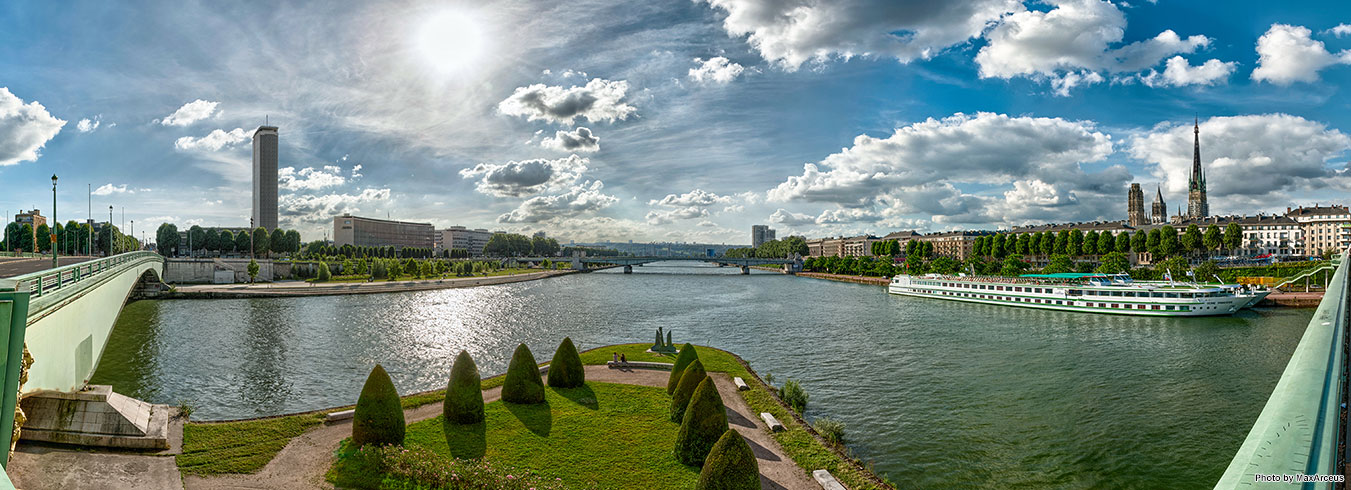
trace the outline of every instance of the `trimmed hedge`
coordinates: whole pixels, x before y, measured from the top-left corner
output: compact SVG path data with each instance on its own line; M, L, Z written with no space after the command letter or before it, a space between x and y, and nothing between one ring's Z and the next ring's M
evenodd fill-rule
M672 399L670 407L671 420L678 423L682 421L683 417L695 390L707 375L701 361L697 359L685 368L676 389L672 395Z
M757 490L761 488L756 458L751 448L741 435L734 429L729 428L715 443L706 460L694 490Z
M388 374L380 364L376 364L365 383L355 408L352 429L352 443L358 447L368 444L402 444L405 436L405 421L399 395Z
M475 424L483 421L485 417L480 374L472 357L463 349L458 355L453 365L443 405L443 415L446 421L458 424Z
M557 349L549 367L547 383L549 387L566 388L581 387L585 382L584 368L579 353L570 339L566 336Z
M716 442L729 428L722 400L711 377L706 377L699 384L694 393L683 419L676 439L675 452L676 459L684 464L694 466L702 465Z
M670 377L668 380L667 390L668 394L673 394L681 378L681 373L690 363L698 358L697 352L692 344L687 343L682 346L674 363Z
M501 393L501 399L506 402L521 404L534 404L543 403L545 398L544 385L539 372L539 368L530 350L525 344L521 342L514 352L507 371Z

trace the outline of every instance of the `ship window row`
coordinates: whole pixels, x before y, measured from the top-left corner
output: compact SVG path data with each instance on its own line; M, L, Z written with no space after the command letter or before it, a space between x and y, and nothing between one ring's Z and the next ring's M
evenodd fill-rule
M1082 295L1089 296L1134 297L1145 298L1196 298L1219 297L1223 295L1217 292L1187 293L1151 291L1088 290L1083 290ZM929 284L938 286L965 289L986 290L1016 292L1039 294L1049 294L1053 292L1052 288L995 285L991 284L974 284L941 282Z
M953 296L977 299L997 300L1038 304L1057 305L1069 305L1073 307L1073 303L1062 300L1035 298L1014 297L945 291L938 291L938 295ZM1158 305L1111 303L1085 302L1085 306L1090 307L1124 309L1171 311L1190 311L1190 306L1184 305Z

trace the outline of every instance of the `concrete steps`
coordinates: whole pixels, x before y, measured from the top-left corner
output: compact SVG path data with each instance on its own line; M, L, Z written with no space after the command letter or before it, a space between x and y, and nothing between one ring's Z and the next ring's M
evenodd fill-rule
M83 391L72 393L44 391L28 395L21 401L21 406L28 418L22 427L21 440L54 443L127 449L160 450L169 449L169 420L173 409L166 405L156 405L115 393L106 385L91 385Z

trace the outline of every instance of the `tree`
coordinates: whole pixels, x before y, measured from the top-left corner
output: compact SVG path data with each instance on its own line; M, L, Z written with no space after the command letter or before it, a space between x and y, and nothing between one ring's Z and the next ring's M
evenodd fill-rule
M1123 273L1129 271L1130 265L1128 258L1123 252L1112 252L1103 256L1101 263L1096 270L1096 272L1110 274Z
M1220 269L1214 260L1207 260L1194 268L1194 277L1195 281L1204 283L1205 282L1215 281L1224 282L1219 277Z
M1048 266L1043 271L1043 273L1062 273L1071 272L1073 269L1073 263L1070 257L1065 254L1053 254L1050 258Z
M1172 257L1157 263L1155 267L1157 273L1159 277L1170 277L1174 280L1181 280L1185 278L1183 276L1188 269L1188 265L1186 259L1181 257Z
M466 351L462 350L458 355L453 364L443 406L443 416L446 421L457 424L471 424L484 422L485 416L480 374L472 358Z
M1070 230L1065 229L1057 233L1054 242L1052 254L1068 254L1068 251L1070 243Z
M1082 255L1095 255L1097 251L1097 245L1099 234L1095 231L1091 230L1085 234L1083 243L1080 250Z
M569 337L565 337L557 349L549 367L548 386L559 388L574 388L583 386L585 382L584 366L576 349Z
M1122 232L1115 237L1115 251L1123 254L1131 252L1131 246L1133 235L1126 232Z
M734 429L729 428L712 447L705 461L694 490L757 490L761 488L757 460L752 450L743 437Z
M252 244L250 240L250 234L249 230L241 230L235 237L235 251L243 253L248 253Z
M501 393L501 398L504 402L523 404L536 404L544 402L544 390L538 366L530 350L525 344L521 342L516 349L511 359Z
M247 272L250 278L250 283L254 282L260 270L260 267L256 260L251 259L247 267Z
M1046 232L1040 232L1041 236L1038 245L1038 252L1044 256L1050 256L1055 250L1056 238L1053 233L1048 231Z
M285 252L292 254L296 254L300 252L302 241L300 234L295 230L288 230L285 234L287 246Z
M1183 233L1180 241L1182 246L1180 250L1188 254L1191 254L1205 250L1203 236L1199 228L1196 224L1189 224Z
M712 379L705 377L696 388L684 415L677 436L675 452L678 461L687 465L702 465L714 445L728 429L725 407Z
M156 229L156 248L158 253L163 256L169 256L174 253L179 245L179 241L180 237L176 226L169 223L163 223Z
M50 245L51 245L49 236L51 231L47 224L43 223L38 226L35 232L34 241L34 251L42 252L46 252L50 251Z
M800 414L805 412L809 397L807 393L796 380L790 379L785 382L781 391L781 397L783 401Z
M670 417L673 422L681 421L695 390L702 381L707 378L707 374L701 362L697 358L682 371L681 377L676 389L672 394L672 399L670 407Z
M235 235L229 230L221 230L220 232L217 250L223 253L232 253L235 249Z
M354 411L352 426L352 442L357 447L369 444L382 445L389 444L398 445L403 443L405 434L405 421L399 395L389 376L380 364L376 364L365 382Z
M1156 228L1149 231L1146 240L1146 251L1153 255L1158 256L1159 261L1164 258L1160 252L1159 245L1161 241L1162 234L1160 228Z
M206 248L206 231L201 227L197 225L193 225L188 232L190 238L189 242L193 250L202 250Z
M318 282L325 282L331 280L331 272L329 267L326 262L320 261L318 267L317 274L317 278Z
M1147 237L1149 236L1149 232L1141 231L1137 231L1131 235L1130 250L1136 253L1144 253L1148 251Z
M220 231L214 228L206 230L204 242L204 248L209 251L220 251Z
M925 241L926 242L921 242L921 255L925 258L932 257L934 253L934 243Z
M1084 235L1082 231L1077 229L1074 229L1069 232L1066 250L1066 254L1073 256L1080 255L1082 251L1084 239Z
M1007 257L1003 263L1000 273L1000 275L1012 277L1013 276L1017 276L1021 274L1030 267L1030 264L1024 261L1022 255L1014 254Z
M961 263L957 262L956 260L946 256L940 256L932 261L929 265L929 269L933 272L940 274L955 274L961 267Z
M993 236L989 255L997 259L1003 258L1005 255L1005 243L1006 239L1004 234L998 234Z
M268 249L269 253L275 253L279 254L287 252L289 248L286 239L286 233L282 229L278 228L271 231L268 242L269 242Z
M1159 252L1161 256L1166 257L1176 254L1179 250L1179 246L1178 235L1175 229L1171 226L1165 225L1160 230Z
M1097 255L1104 255L1115 251L1117 238L1109 233L1105 232L1099 235L1097 247ZM1120 234L1125 236L1125 231Z
M1234 251L1239 249L1242 244L1242 228L1236 223L1231 222L1225 227L1222 240L1224 248L1232 253Z
M680 348L679 353L673 365L671 374L668 378L667 390L668 394L673 394L681 378L682 372L689 364L698 359L698 355L694 347L691 343L686 343Z
M920 242L915 240L908 240L906 244L905 251L907 256L916 254L915 250Z

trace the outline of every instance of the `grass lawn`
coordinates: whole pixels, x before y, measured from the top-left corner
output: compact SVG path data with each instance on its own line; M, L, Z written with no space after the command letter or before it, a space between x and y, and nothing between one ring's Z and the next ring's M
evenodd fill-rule
M300 415L239 422L219 423L189 423L184 426L183 453L175 457L181 473L203 476L230 473L252 473L261 469L292 439L311 427L321 423L323 415L319 414Z
M679 425L668 421L669 398L663 388L603 383L588 383L585 387L568 389L546 388L546 405L522 405L494 402L485 406L486 423L468 426L446 425L440 417L409 425L404 447L422 446L444 457L483 458L496 464L531 472L547 479L559 478L569 487L669 489L689 489L698 478L698 468L682 465L674 458L673 449ZM331 476L334 481L361 487L376 487L375 475L344 473L345 465L337 464ZM447 444L447 429L454 443Z

